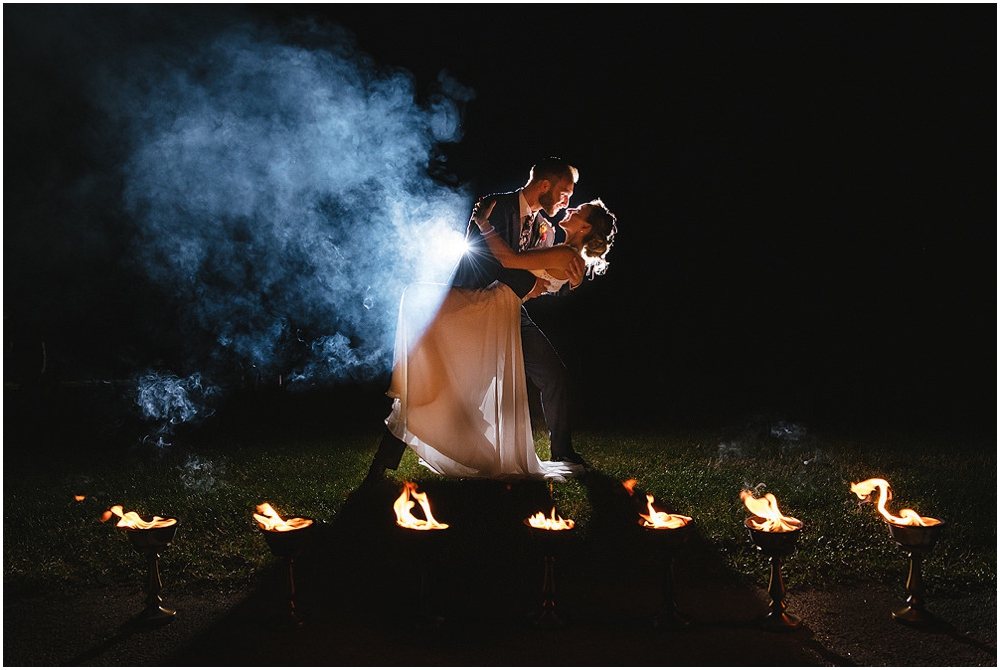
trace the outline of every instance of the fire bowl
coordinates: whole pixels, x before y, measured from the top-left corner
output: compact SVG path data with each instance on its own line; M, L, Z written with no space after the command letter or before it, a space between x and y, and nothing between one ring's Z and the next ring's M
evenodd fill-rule
M134 548L141 553L151 550L163 549L171 544L174 539L180 523L175 517L160 517L168 520L172 519L176 522L168 526L143 529L139 528L125 528L128 539ZM153 521L153 516L142 516L143 521L149 522Z
M752 527L751 522L763 523L767 520L757 515L746 519L744 523L750 534L751 540L764 555L771 557L784 557L791 553L794 549L801 533L801 528L790 531L772 532L759 530Z
M535 545L542 549L545 553L552 554L557 551L561 552L576 537L575 528L570 528L558 530L549 530L542 528L537 528L530 525L528 519L524 519L522 522L528 533L528 536Z
M672 550L677 549L686 544L692 534L693 526L693 522L689 522L684 525L677 528L656 528L645 525L644 521L640 519L638 522L643 531L643 537L646 542L651 543L654 548L666 550Z
M545 538L558 536L567 537L573 534L575 527L558 530L550 530L542 528L537 528L531 525L528 519L524 519L522 522L532 535L536 535Z
M296 558L304 551L315 537L316 521L307 517L301 517L313 521L308 526L292 530L281 531L263 529L258 523L258 528L262 533L267 544L275 556L290 558Z
M886 522L892 537L899 547L910 552L930 552L940 538L945 526L944 522L930 526L922 526L902 525Z

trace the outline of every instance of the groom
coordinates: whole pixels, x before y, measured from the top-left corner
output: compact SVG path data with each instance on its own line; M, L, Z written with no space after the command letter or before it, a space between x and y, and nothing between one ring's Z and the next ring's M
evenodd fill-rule
M568 205L578 178L578 170L562 159L551 157L540 161L530 169L527 184L515 191L491 196L496 202L489 219L497 232L514 250L553 246L556 229L540 213L553 217ZM539 388L543 413L550 432L551 460L583 464L583 459L572 447L570 430L568 372L552 345L522 306L521 315L522 348L526 375ZM527 271L504 268L490 252L476 224L470 221L466 239L469 250L460 261L452 285L464 288L484 288L497 280L507 285L522 299L534 298L544 291L546 282ZM396 469L406 448L405 444L386 429L365 482L381 479L385 469ZM568 270L570 291L583 282L584 266L583 258L577 258Z

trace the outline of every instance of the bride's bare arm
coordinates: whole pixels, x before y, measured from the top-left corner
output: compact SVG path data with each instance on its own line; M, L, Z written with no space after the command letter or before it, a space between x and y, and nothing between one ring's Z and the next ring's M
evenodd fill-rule
M561 273L565 271L577 252L570 247L558 246L539 248L516 252L498 235L490 224L488 218L496 201L485 202L481 201L476 204L473 213L473 218L479 227L483 237L495 258L506 268L528 270L556 270Z

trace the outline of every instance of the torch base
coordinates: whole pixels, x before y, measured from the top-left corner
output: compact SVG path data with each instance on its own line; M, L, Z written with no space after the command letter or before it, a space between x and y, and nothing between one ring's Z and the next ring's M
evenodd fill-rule
M799 629L802 625L802 621L800 617L786 612L771 612L763 618L762 624L764 629L773 632L787 632Z
M566 621L559 616L554 608L545 608L541 613L534 617L532 624L535 628L545 630L559 630L566 627Z
M932 614L921 608L916 608L911 606L907 606L892 612L892 616L894 620L905 625L916 627L934 627L940 624L940 621Z
M160 605L154 607L148 608L139 614L138 618L145 621L155 622L172 620L176 616L176 611Z
M655 629L662 630L683 630L690 627L691 621L677 611L669 611L657 614L654 618L653 623Z

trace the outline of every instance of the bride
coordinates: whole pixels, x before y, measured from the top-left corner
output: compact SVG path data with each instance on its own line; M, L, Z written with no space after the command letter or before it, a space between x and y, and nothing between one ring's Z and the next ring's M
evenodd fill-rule
M392 382L387 394L395 400L386 424L389 432L419 454L420 463L437 474L466 478L542 478L560 480L582 473L583 465L558 461L541 461L534 451L520 335L520 298L506 285L496 281L484 289L448 288L434 318L422 333L421 324L427 320L427 306L440 298L441 285L413 284L404 291L399 314ZM548 291L556 291L568 281L566 269L574 257L583 256L590 276L603 273L607 265L605 258L616 232L616 218L599 199L568 210L559 225L567 235L563 244L515 252L493 229L488 219L495 203L487 199L476 203L472 217L493 255L504 267L527 270L548 282Z

